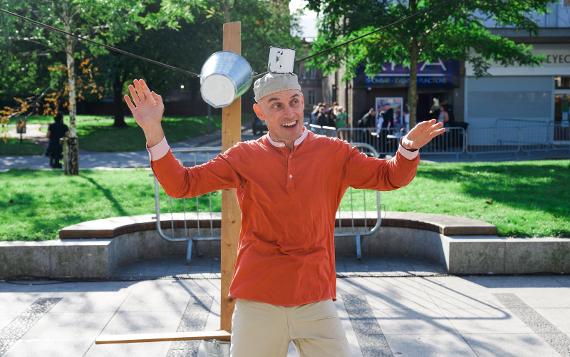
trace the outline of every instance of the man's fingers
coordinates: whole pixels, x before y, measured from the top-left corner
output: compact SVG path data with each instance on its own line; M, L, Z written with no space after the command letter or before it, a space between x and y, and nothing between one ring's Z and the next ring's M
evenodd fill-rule
M151 92L148 86L144 80L142 78L140 81L144 92L146 97L149 97L153 98L155 97L151 95Z
M162 104L162 99L160 95L159 95L153 91L152 90L151 94L156 103L160 105Z
M146 99L146 97L143 85L142 84L142 80L134 80L134 82L135 88L139 97L141 101L145 101Z
M136 109L134 104L132 103L131 99L128 95L124 95L124 99L129 109L130 109L131 113L134 113L135 109Z
M442 129L435 130L430 133L430 138L432 138L442 134L445 133L445 128L440 128Z
M132 97L133 102L138 106L139 105L141 101L136 91L134 86L129 84L128 89Z

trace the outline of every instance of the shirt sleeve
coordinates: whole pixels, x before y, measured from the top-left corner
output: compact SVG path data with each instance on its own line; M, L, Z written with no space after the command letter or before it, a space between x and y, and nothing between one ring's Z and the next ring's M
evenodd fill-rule
M155 176L167 194L172 197L179 198L186 198L198 196L206 193L223 189L238 188L241 184L241 178L231 164L229 159L235 147L203 164L190 167L184 167L175 157L170 149L167 150L166 154L157 160L151 159L151 168Z
M345 167L345 185L360 189L371 189L384 191L397 189L405 186L411 182L416 174L419 163L419 156L418 151L412 152L400 147L394 157L388 160L368 156L360 151L355 147L351 147L348 156Z

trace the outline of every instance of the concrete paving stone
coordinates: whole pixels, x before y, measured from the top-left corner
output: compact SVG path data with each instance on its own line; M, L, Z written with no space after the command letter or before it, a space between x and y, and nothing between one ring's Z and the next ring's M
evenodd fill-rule
M43 297L46 294L55 294L63 292L117 292L126 289L137 282L125 281L98 281L82 282L60 281L48 281L36 280L34 281L20 281L16 284L0 282L0 291L8 293L41 293Z
M451 322L446 317L440 316L434 316L411 310L383 310L372 307L375 317L385 334L408 334L429 335L445 333L457 333Z
M6 293L2 293L0 296L0 315L5 314L15 314L17 315L23 311L31 305L39 296L39 294L26 294Z
M93 342L97 336L113 316L114 312L96 313L55 313L49 312L33 325L21 339L25 340L42 339L57 340L75 338L91 338Z
M62 300L49 313L95 313L112 312L116 311L121 304L125 300L128 294L125 290L117 293L103 292L93 292L71 293L60 294Z
M201 299L190 299L183 314L179 325L177 329L178 332L195 331L203 331L205 326L206 322L213 300L211 297L204 297ZM171 344L167 357L171 357L178 353L176 351L182 350L189 356L196 356L198 352L200 341L176 341Z
M479 357L494 357L498 356L505 357L532 357L539 356L543 357L552 356L561 356L556 351L535 334L511 334L489 333L482 333L478 334L464 334L462 335Z
M527 325L505 308L496 310L491 308L485 311L478 310L452 309L446 309L442 308L443 313L459 333L505 333L532 334L533 332Z
M103 335L150 333L175 332L181 320L181 314L176 311L117 311L112 317L101 333Z
M541 315L556 327L562 331L570 336L570 308L536 308L535 311Z
M19 314L19 312L10 313L6 312L7 313L0 314L0 330L6 326L14 320Z
M139 287L130 294L124 301L118 311L175 311L181 315L191 297L191 293L182 287L170 283L170 285L162 284L152 284L146 287Z
M384 336L382 329L378 322L373 315L373 310L364 295L359 295L343 294L342 296L345 308L348 314L352 326L358 341L363 357L387 357L392 355L387 341Z
M430 296L433 302L442 310L456 311L454 310L472 311L475 316L481 314L494 313L499 310L503 310L504 308L500 303L493 295L487 294L471 295L467 293L463 294L458 292L453 294L443 294L440 292L430 293Z
M146 357L150 356L155 357L162 357L166 356L169 348L169 342L155 342L153 343L143 343L121 344L105 344L99 345L93 344L89 349L82 357Z
M560 282L558 281L556 276L548 275L514 275L512 276L473 276L465 277L465 279L488 289L514 289L539 288L556 288L560 287Z
M92 339L80 338L76 338L72 339L62 339L55 341L48 339L18 340L2 357L35 357L39 356L46 357L75 357L82 356L89 348L93 341Z
M527 304L534 308L570 308L570 288L536 288L532 289L523 289L516 291L516 295Z
M529 305L527 304L515 294L511 293L500 293L495 295L500 301L522 321L555 350L563 355L570 355L570 337L554 325L548 320Z
M387 334L385 335L394 356L411 357L455 357L459 356L466 357L471 356L475 357L477 356L461 336L453 333L446 333L434 335L419 335L405 334L401 335Z
M414 281L409 278L363 278L359 284L361 291L364 290L365 294L371 303L380 308L402 309L425 310L435 310L436 306L427 293L426 289L420 289Z
M344 300L341 294L338 294L335 304L339 318L340 319L348 341L350 348L352 357L362 357L362 353L359 346L358 339L351 323L349 315L346 308L344 304Z

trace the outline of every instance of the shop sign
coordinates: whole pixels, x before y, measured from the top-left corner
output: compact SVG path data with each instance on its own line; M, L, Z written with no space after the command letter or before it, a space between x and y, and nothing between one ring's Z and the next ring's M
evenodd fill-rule
M456 85L459 72L459 61L447 61L439 60L434 62L423 62L418 64L418 75L417 82L418 86L433 87L447 87ZM365 76L365 84L368 86L388 86L405 87L409 85L410 67L399 64L395 64L387 63L382 66L382 71L373 77Z

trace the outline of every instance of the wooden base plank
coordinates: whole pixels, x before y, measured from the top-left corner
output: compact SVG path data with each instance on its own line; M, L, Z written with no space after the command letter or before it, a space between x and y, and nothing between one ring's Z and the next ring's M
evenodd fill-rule
M224 330L217 330L215 331L196 331L184 332L162 333L135 334L115 335L110 335L108 336L102 335L97 338L95 342L97 344L115 344L140 343L174 341L201 340L207 340L214 339L224 341L230 341L231 334Z

